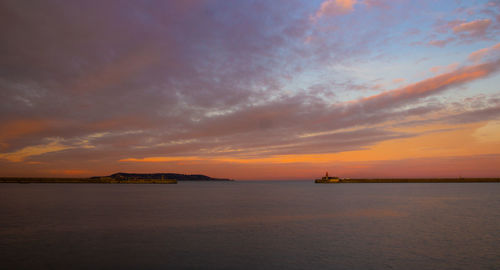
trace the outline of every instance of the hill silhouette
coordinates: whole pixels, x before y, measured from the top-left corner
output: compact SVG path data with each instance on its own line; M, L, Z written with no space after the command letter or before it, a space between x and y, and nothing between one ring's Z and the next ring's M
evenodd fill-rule
M169 173L127 173L119 172L114 174L107 176L102 177L102 176L91 177L91 179L102 178L110 178L116 180L124 181L128 180L147 179L174 179L178 181L234 181L230 179L220 178L213 178L205 175L197 174L193 174L189 175L185 174Z

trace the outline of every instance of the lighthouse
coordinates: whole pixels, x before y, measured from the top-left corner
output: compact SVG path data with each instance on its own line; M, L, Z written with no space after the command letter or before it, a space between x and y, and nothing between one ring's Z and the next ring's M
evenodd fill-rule
M340 181L341 180L337 177L329 177L328 173L326 170L325 176L320 179L316 179L315 182L316 183L339 183Z

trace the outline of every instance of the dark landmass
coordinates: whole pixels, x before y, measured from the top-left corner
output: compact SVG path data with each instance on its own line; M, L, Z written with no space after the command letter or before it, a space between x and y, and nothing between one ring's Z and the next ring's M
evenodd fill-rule
M99 176L87 178L32 178L10 177L0 177L0 183L19 183L23 184L34 183L91 183L114 184L177 184L178 181L235 181L228 179L214 178L203 175L189 175L170 173L140 174L134 173L116 173L109 176Z
M345 179L340 178L338 182L329 182L332 183L462 183L485 182L500 182L500 178L423 178L419 179L415 178L411 178L377 179ZM326 183L325 181L321 183Z
M235 180L220 178L214 178L204 175L196 174L190 175L171 173L155 173L151 174L133 173L123 173L119 172L108 176L103 176L91 177L91 179L112 179L116 180L125 181L140 179L174 179L180 181L233 181Z

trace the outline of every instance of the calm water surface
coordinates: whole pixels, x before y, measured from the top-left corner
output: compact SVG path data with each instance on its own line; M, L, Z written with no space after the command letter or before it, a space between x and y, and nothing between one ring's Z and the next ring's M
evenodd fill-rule
M0 184L0 269L500 269L500 183L417 184L356 184L320 185L309 182L249 182L187 183L183 182L176 185L41 184Z

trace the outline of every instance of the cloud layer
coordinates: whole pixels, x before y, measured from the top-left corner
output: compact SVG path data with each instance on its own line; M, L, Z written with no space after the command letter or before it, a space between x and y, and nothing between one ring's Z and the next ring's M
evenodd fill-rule
M417 138L428 133L463 128L465 124L485 124L500 118L498 89L491 86L497 82L500 65L497 40L490 40L499 29L498 10L484 3L486 13L477 8L473 16L446 22L438 19L425 30L415 31L415 26L401 29L392 26L407 16L407 9L416 9L415 19L424 20L429 10L408 2L327 0L317 2L281 1L152 1L145 3L134 1L47 1L43 3L3 2L0 7L0 28L3 41L0 46L0 169L10 176L28 173L53 176L61 166L73 174L91 175L130 169L164 171L163 166L175 172L192 164L223 177L233 177L221 169L229 163L247 167L300 163L314 164L306 156L369 150L380 143ZM410 48L423 48L414 54L428 53L426 45L434 42L442 51L456 43L462 55L451 61L447 54L443 63L428 62L434 66L449 66L438 74L421 73L432 69L423 65L414 68L404 62ZM463 16L463 10L451 10L454 16Z

